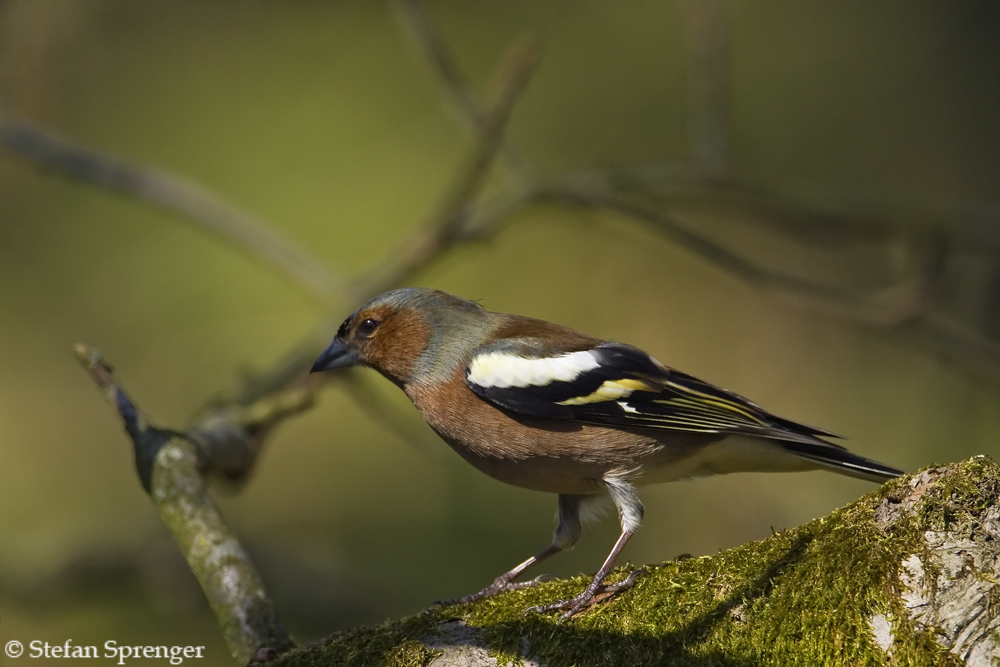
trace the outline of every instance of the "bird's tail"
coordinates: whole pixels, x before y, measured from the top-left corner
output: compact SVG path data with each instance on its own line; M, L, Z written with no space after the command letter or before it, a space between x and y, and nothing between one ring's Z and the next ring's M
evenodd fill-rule
M792 442L784 441L780 444L788 451L830 470L844 475L879 483L901 476L904 472L869 459L851 453L845 449L831 445L823 446L800 442Z

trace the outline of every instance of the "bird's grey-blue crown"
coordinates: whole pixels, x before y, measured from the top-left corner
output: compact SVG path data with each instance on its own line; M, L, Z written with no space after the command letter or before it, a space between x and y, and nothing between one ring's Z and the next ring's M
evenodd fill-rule
M411 287L389 291L375 297L359 309L359 311L378 306L387 306L397 310L414 309L426 314L442 313L483 312L482 307L475 303L438 290L423 288Z

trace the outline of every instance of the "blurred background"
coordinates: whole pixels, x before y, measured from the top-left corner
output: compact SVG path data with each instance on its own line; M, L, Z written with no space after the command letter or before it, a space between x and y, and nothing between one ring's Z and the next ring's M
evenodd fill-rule
M513 109L496 163L473 201L491 227L485 242L458 244L407 278L407 283L452 291L495 310L532 315L640 346L668 364L745 395L782 416L845 434L853 451L908 470L1000 451L1000 212L996 184L1000 175L1000 9L993 3L577 2L430 2L426 9L473 94L481 96L513 38L524 31L541 38L545 52ZM358 276L389 258L430 219L463 173L477 142L404 6L366 2L2 0L0 9L0 320L0 641L208 645L208 665L232 663L200 591L136 478L128 438L69 350L79 339L101 348L135 401L161 425L182 429L203 405L269 368L324 322L336 323L358 305L343 295L325 300L185 216L60 173L12 140L24 121L90 149L187 178L250 214L340 276ZM337 383L324 388L318 406L275 429L246 488L219 493L221 509L252 555L296 641L415 612L434 600L471 593L545 544L554 525L555 497L502 485L476 472L430 433L400 392L372 374L360 379L411 434L404 438ZM711 553L823 515L873 489L867 483L818 472L789 475L740 475L645 488L646 524L624 554L635 564ZM611 517L586 531L576 549L545 564L543 571L562 576L596 570L618 532Z

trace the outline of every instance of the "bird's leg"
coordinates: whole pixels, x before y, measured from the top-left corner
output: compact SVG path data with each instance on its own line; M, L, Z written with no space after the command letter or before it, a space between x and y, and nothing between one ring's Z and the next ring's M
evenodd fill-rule
M558 601L545 605L536 606L526 609L524 613L531 612L542 613L559 609L565 611L559 620L567 620L584 608L592 604L597 594L613 594L630 587L640 571L633 572L624 581L613 584L603 584L604 580L613 567L619 553L634 533L627 531L623 531L605 562L584 591L574 598Z
M535 580L524 582L513 582L518 576L533 565L562 550L554 544L551 544L544 549L507 572L496 578L494 582L479 592L461 597L457 599L445 601L441 604L461 604L468 603L491 597L505 591L529 587L536 584Z
M580 514L580 505L587 496L560 494L559 499L558 524L550 544L530 558L496 578L493 583L479 592L456 599L443 601L437 603L444 605L468 603L491 597L505 591L526 588L537 584L537 580L515 583L514 580L530 567L565 549L572 547L579 537L581 531Z
M598 594L613 595L632 586L637 576L644 571L640 570L633 572L623 581L613 584L603 584L604 580L610 572L619 554L640 525L643 515L643 507L636 494L633 486L626 481L614 478L605 478L605 485L618 510L622 527L622 532L604 563L588 586L576 597L530 608L525 613L531 612L542 613L555 610L565 610L559 619L563 621L568 620L578 612L594 603Z

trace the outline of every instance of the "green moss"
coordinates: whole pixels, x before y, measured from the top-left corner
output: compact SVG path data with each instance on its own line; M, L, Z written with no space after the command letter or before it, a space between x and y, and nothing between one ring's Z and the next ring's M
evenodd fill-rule
M958 464L954 464L955 472L942 477L928 490L925 501L917 507L922 529L940 531L947 530L965 537L975 538L983 535L980 519L1000 495L1000 476L997 472L998 465L988 456L978 456Z
M523 615L524 608L577 594L590 578L586 576L551 582L472 605L451 608L370 629L359 629L314 652L307 662L289 654L283 664L409 665L430 659L417 640L432 634L435 622L458 616L480 632L502 664L516 658L526 637L530 652L550 667L644 665L886 665L886 655L875 643L869 623L874 614L884 614L893 621L892 665L956 665L960 662L936 643L931 631L917 629L904 612L899 575L902 562L911 554L923 555L923 532L947 530L973 537L980 528L978 516L1000 495L1000 467L984 456L948 467L948 473L926 488L914 504L911 477L894 481L825 518L710 557L691 558L648 567L633 589L567 623L559 623L554 615ZM889 508L897 512L888 528L875 517ZM907 496L911 501L906 511L897 508ZM623 577L631 566L618 569L616 576Z
M277 660L268 662L268 667L314 667L335 665L341 667L422 667L440 652L426 648L423 641L435 634L437 626L449 617L437 610L433 610L396 621L373 627L362 627L349 630L331 641L298 649L280 656Z

